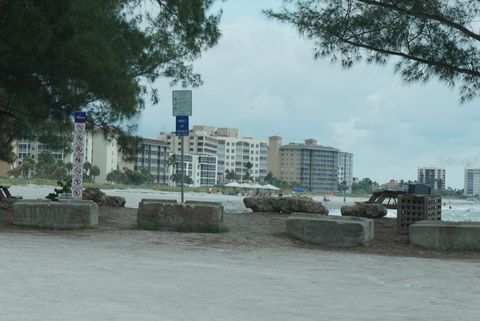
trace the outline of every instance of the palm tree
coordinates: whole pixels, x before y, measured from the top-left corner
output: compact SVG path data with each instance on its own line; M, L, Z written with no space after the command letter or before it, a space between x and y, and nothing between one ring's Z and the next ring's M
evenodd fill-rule
M85 162L83 166L84 174L84 180L87 181L90 179L90 172L92 168L92 164L91 163L87 161L88 162Z
M244 180L247 181L251 179L251 170L253 167L253 165L249 160L244 166L246 170L246 174L244 176Z
M21 172L23 177L26 178L30 178L31 174L35 167L35 162L29 155L25 157L21 165Z
M173 154L169 157L168 162L168 167L172 167L172 174L175 174L176 172L177 162L177 158L176 154Z
M100 169L96 166L92 166L91 171L90 169L90 173L93 178L93 183L95 183L95 177L100 175Z
M227 170L225 172L225 180L230 181L236 181L238 179L238 175L232 170L233 171Z
M69 162L65 164L65 166L67 170L69 175L71 175L71 172L73 168L73 164L70 162Z

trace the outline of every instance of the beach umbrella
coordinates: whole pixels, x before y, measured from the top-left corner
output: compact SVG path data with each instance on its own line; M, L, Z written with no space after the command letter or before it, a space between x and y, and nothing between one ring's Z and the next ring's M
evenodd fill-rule
M263 187L266 189L275 190L279 190L281 189L273 185L269 184L268 184Z
M240 188L244 188L249 189L253 188L252 185L251 185L247 183L243 183L239 185Z
M241 185L237 182L231 182L229 183L224 185L224 187L240 187Z

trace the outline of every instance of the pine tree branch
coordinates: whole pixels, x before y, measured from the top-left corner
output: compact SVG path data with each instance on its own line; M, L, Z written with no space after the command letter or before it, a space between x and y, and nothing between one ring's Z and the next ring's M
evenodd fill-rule
M468 69L455 66L439 61L431 60L413 55L408 53L381 48L379 48L363 43L351 40L353 38L344 38L337 35L336 36L340 41L353 46L363 48L369 50L375 51L383 54L396 56L426 64L434 66L451 70L460 73L470 75L476 77L480 77L480 72L472 69Z
M445 17L438 14L431 14L424 12L417 11L406 9L392 3L387 3L382 1L370 0L356 0L359 2L369 5L380 7L398 12L404 14L416 17L422 19L433 20L439 22L448 26L464 34L469 37L474 39L480 42L480 34L476 33L464 26Z

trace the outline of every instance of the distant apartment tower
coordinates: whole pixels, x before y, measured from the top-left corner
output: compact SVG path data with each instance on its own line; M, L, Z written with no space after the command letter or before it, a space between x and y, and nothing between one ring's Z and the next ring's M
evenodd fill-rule
M280 153L281 141L282 143L281 137L277 136L271 136L270 138L269 136L268 157L268 171L272 173L275 177L279 178L280 176Z
M222 183L225 179L225 173L227 170L233 172L238 176L239 180L246 178L248 170L252 180L260 180L267 175L267 160L268 146L267 142L252 138L246 138L238 137L238 129L234 128L216 128L212 126L194 125L189 136L185 137L184 154L216 156L217 160L217 166L216 183ZM162 133L158 138L166 141L172 153L180 153L181 149L180 144L180 138L173 133L168 134ZM252 168L247 170L247 162L252 163Z
M469 196L476 196L480 195L480 168L465 168L464 175L464 195Z
M153 178L155 184L167 185L170 178L169 173L169 149L167 144L163 141L152 139L148 139L144 138L142 143L143 143L142 148L137 155L134 162L134 171L140 171L146 168Z
M233 129L229 129L228 134L236 133L232 136L221 136L228 133L227 132L217 132L218 146L218 166L217 181L221 183L225 180L225 175L227 171L235 173L240 181L244 181L249 175L251 180L262 180L267 174L267 167L268 145L266 142L253 138L237 137L239 131L233 131ZM251 163L251 169L247 168L247 163Z
M214 135L216 130L212 127L202 126L194 126L189 135L184 138L184 147L183 145L184 154L196 154L217 155L218 142ZM171 153L181 153L181 137L176 136L174 132L172 133L161 133L158 138L160 140L165 141L170 150Z
M217 166L217 157L213 155L202 155L184 154L184 175L191 178L193 182L193 187L206 186L213 186L216 184ZM175 156L171 159L175 161L169 169L169 174L181 174L181 154L171 154Z
M106 183L106 176L113 171L119 169L119 163L120 159L118 151L119 148L116 137L109 137L105 135L104 131L98 129L87 135L87 149L91 148L91 161L92 166L98 166L100 173L95 180L98 183Z
M20 139L20 140L13 142L13 152L16 156L16 159L13 164L13 167L16 167L22 163L26 156L30 156L34 161L38 161L38 156L43 152L47 152L51 154L56 161L60 161L64 162L66 158L66 154L65 149L53 149L47 144L41 143L35 140L27 139Z
M351 153L343 152L339 152L338 155L338 181L340 185L344 182L345 182L348 188L347 192L351 193L351 188L353 181L353 154Z
M417 180L420 183L430 185L435 190L445 190L445 184L446 172L444 168L433 166L427 167L418 167Z
M278 150L279 178L290 183L296 183L314 192L330 192L338 190L338 185L345 180L350 189L353 178L352 171L353 161L353 155L349 153L345 153L335 148L318 145L316 140L312 139L307 139L304 144L295 143L291 143L287 145L281 145ZM271 158L268 163L272 166L268 169L274 173L276 164L276 160ZM270 146L269 156L273 157L275 153L273 145ZM273 137L275 144L281 143L279 137Z

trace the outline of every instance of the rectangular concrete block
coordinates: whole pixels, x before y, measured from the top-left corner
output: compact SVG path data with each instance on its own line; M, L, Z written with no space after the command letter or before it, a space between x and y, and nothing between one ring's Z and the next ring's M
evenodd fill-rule
M373 220L364 218L344 216L339 217L335 216L328 216L315 214L293 213L287 219L287 234L292 237L303 240L310 243L340 247L348 247L367 244L373 240L374 236L374 224Z
M223 206L202 204L187 204L177 203L155 202L140 202L137 214L137 223L140 228L151 229L165 229L186 232L220 232L223 228Z
M141 202L139 203L153 202L155 202L160 203L158 202L167 203L177 203L177 200L173 199L141 199Z
M98 225L98 205L92 201L58 201L60 202L27 200L25 201L19 201L13 204L13 224L15 225L35 227L39 228L62 229L76 229Z
M420 221L410 226L409 239L410 237L410 244L431 249L442 250L480 250L480 222L456 222L434 221Z

